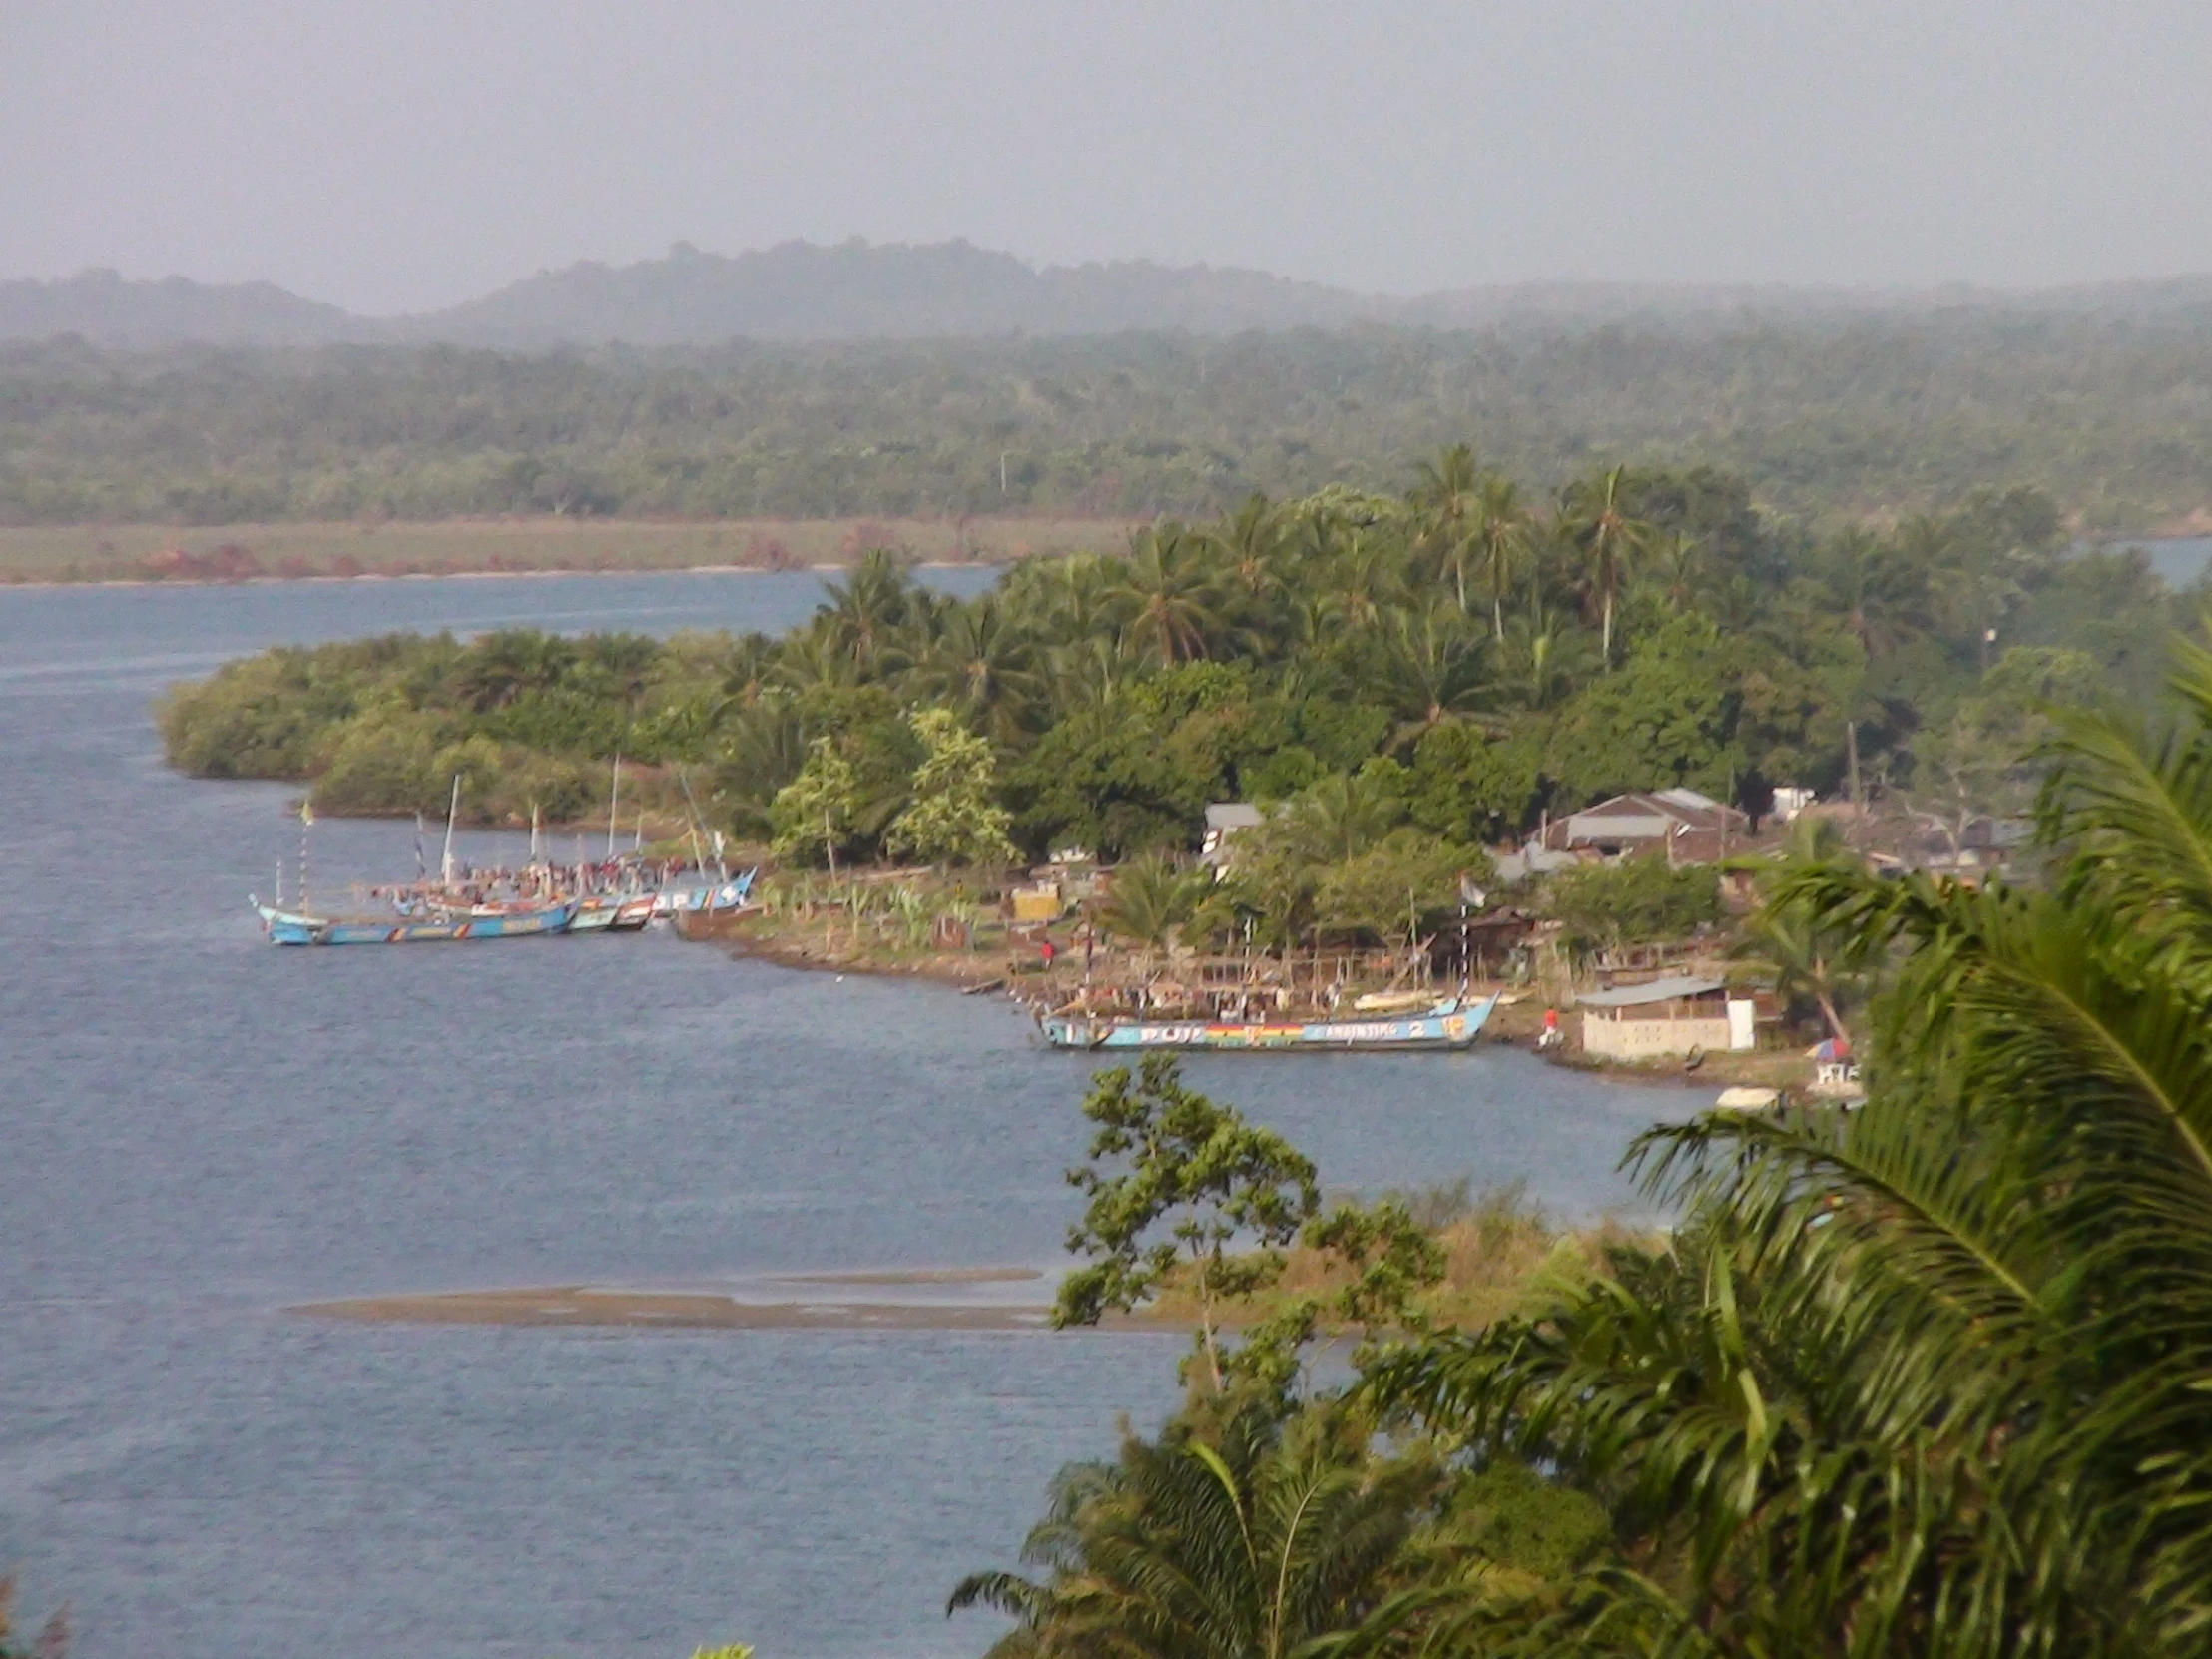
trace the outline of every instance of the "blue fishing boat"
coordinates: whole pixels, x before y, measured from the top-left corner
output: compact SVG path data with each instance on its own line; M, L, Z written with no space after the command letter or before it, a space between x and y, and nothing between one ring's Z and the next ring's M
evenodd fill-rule
M1496 1005L1495 995L1472 1004L1456 994L1438 1001L1425 1010L1400 1016L1239 1021L1150 1019L1077 1013L1046 1014L1038 1021L1045 1037L1055 1048L1101 1051L1196 1049L1233 1052L1461 1051L1473 1045Z
M285 910L250 898L272 943L282 945L336 945L466 941L557 934L566 930L577 908L573 900L527 909L510 909L488 913L453 911L385 917L325 917Z

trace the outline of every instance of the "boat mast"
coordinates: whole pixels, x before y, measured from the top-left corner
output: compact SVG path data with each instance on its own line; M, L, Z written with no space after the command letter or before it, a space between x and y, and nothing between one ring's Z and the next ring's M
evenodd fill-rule
M454 868L453 847L455 821L461 788L461 775L456 774L453 780L441 861L441 883L450 886L453 880Z
M302 798L300 806L301 833L299 860L298 898L301 913L308 912L308 832L314 821L312 813L310 796Z
M533 800L532 807L531 832L529 858L530 864L534 867L540 862L540 811L538 803Z
M620 756L618 750L613 759L609 825L607 840L606 857L610 861L615 857L617 829L616 816L619 799L619 782Z

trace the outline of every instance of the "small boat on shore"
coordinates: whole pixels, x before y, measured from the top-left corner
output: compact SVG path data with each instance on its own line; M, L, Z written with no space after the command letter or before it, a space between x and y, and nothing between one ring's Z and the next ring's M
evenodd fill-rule
M1456 1051L1472 1047L1497 1003L1494 995L1471 1005L1461 996L1447 996L1420 1012L1395 1016L1242 1021L1162 1019L1066 1012L1040 1016L1039 1027L1053 1048L1093 1051L1172 1049L1243 1052Z
M571 933L602 931L632 931L644 928L653 916L657 897L650 893L627 895L594 892L577 900L576 913L567 930Z
M566 931L576 911L573 899L532 909L507 909L492 913L445 911L415 915L328 917L281 909L249 896L272 943L281 945L339 945L469 941L557 934Z

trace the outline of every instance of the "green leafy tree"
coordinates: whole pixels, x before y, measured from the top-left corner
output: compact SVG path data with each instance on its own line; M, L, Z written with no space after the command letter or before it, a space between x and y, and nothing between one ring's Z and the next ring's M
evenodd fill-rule
M1392 831L1376 844L1323 871L1315 892L1316 920L1324 931L1341 935L1362 935L1384 941L1416 942L1422 923L1459 907L1461 877L1485 878L1491 865L1482 850L1445 841L1408 826Z
M1082 1111L1097 1127L1086 1164L1067 1173L1087 1200L1084 1220L1069 1235L1068 1248L1089 1261L1062 1281L1052 1318L1055 1328L1096 1324L1106 1313L1132 1311L1153 1297L1172 1273L1200 1308L1197 1353L1217 1393L1226 1382L1218 1327L1224 1306L1259 1290L1281 1274L1286 1246L1320 1205L1313 1164L1279 1136L1246 1123L1236 1112L1186 1088L1171 1056L1147 1055L1137 1075L1121 1067L1096 1074Z
M910 723L926 754L912 777L910 802L890 825L884 842L890 852L931 862L962 864L1009 864L1017 857L1007 832L1012 817L995 799L995 766L988 742L964 729L950 709L932 708L915 712Z
M1663 858L1640 856L1565 870L1551 878L1546 889L1546 908L1564 924L1569 936L1584 947L1685 938L1722 918L1717 871L1705 866L1668 867Z
M818 855L832 863L837 849L850 846L859 808L858 787L855 771L834 738L825 736L814 741L799 775L776 795L770 813L776 854L792 862L812 862Z
M2045 768L2038 752L2054 732L2050 711L2091 703L2106 684L2098 663L2085 652L2061 648L2012 647L1982 677L1973 694L1960 699L1947 716L1914 737L1915 785L1910 797L1932 813L1948 836L1954 856L1961 849L1966 829L1976 814L2019 814L2032 803Z
M1475 844L1492 842L1532 823L1538 805L1541 776L1541 749L1528 735L1492 736L1470 725L1443 726L1424 734L1414 748L1406 790L1407 809L1414 824L1448 841Z

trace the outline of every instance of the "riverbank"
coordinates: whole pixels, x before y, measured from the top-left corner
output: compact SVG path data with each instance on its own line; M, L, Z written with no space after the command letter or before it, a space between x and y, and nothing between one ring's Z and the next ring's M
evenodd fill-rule
M0 526L0 585L195 585L278 581L803 570L842 568L870 547L892 547L929 566L987 566L1078 551L1122 550L1136 520L1068 517L767 519L685 522L534 517L404 522L323 522L209 526L141 525Z
M1003 989L1026 1002L1058 1004L1077 992L1082 983L1081 948L1062 927L1049 966L1041 953L1048 929L1011 927L989 914L958 922L962 944L935 945L932 915L909 916L888 905L858 914L826 904L809 914L810 901L772 900L776 907L740 918L711 941L732 955L808 971L925 979L973 993ZM1587 1054L1579 1043L1579 1023L1569 1002L1550 1002L1540 990L1503 984L1471 985L1473 996L1500 995L1481 1040L1524 1047L1547 1063L1626 1083L1722 1088L1748 1086L1802 1089L1814 1081L1814 1064L1796 1046L1619 1061ZM1134 953L1100 945L1091 970L1100 982L1117 983L1141 966ZM1557 1007L1564 1040L1552 1048L1539 1047L1545 1011Z

